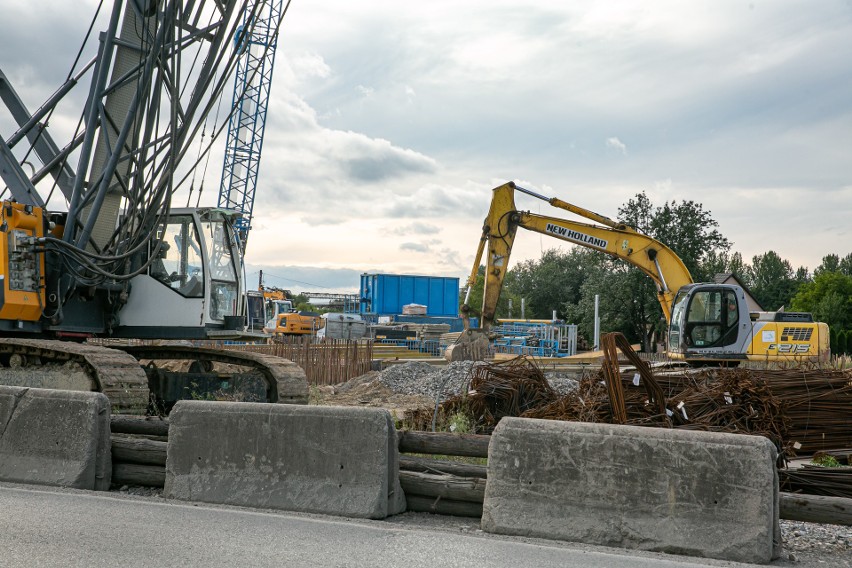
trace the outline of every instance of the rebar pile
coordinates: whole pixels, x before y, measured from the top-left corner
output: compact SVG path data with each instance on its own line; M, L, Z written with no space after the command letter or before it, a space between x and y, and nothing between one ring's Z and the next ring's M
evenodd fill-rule
M533 362L520 358L495 363L475 366L470 371L468 388L461 394L448 399L440 405L439 414L447 418L460 411L473 419L475 432L480 433L490 433L503 416L520 416L530 409L542 407L558 399L559 395L550 385L541 370ZM416 428L424 426L432 420L432 410L424 409L406 414L406 419Z
M754 376L749 370L725 369L705 373L688 381L681 381L681 390L668 395L668 406L672 411L676 428L721 432L762 435L773 441L778 448L789 455L791 448L788 439L789 420L784 411L784 404L773 392L771 386L765 377Z
M480 366L470 376L469 392L447 400L438 411L445 416L461 412L472 418L476 432L490 433L504 415L570 421L600 422L762 435L773 441L785 457L789 458L852 446L852 371L813 368L781 369L711 369L649 374L648 367L620 372L620 381L606 380L604 371L580 381L578 389L561 397L548 384L541 371L530 361L519 358L499 363ZM407 417L415 424L430 424L434 409L424 409ZM619 393L616 401L610 396L612 392ZM616 367L608 369L611 376Z
M765 435L780 448L784 447L787 429L787 421L780 402L773 396L765 382L740 374L732 374L716 379L710 373L656 378L665 395L666 413L662 414L649 398L647 391L634 381L634 370L620 374L624 401L625 424L722 432ZM598 376L582 380L577 391L550 404L524 413L523 417L573 421L615 423L606 388Z
M852 447L852 372L845 369L809 369L751 370L752 375L763 378L768 384L773 394L783 403L785 415L790 419L788 439L797 455L810 455L816 452Z
M806 465L801 468L795 469L783 469L779 471L780 490L786 492L852 498L852 468L846 467L824 467L812 465Z

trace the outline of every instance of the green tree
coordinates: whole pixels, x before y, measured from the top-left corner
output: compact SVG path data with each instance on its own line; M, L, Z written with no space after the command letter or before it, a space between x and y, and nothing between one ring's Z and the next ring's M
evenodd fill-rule
M514 307L513 314L520 314L520 303L519 298L514 295L509 288L510 288L513 277L510 271L506 276L501 292L495 315L496 318L507 318L509 311L508 306L511 298ZM468 303L471 309L471 317L480 317L483 298L485 278L485 265L480 265L477 278L469 296ZM459 305L462 306L466 295L466 289L464 286L460 292Z
M564 303L576 303L579 298L579 291L588 273L588 267L596 262L595 258L599 253L577 247L573 247L567 251L554 248L546 250L538 260L529 259L520 263L510 270L511 279L507 278L507 287L514 297L525 299L525 316L530 319L550 319L555 309L559 318L564 318L566 314L563 308ZM520 315L520 305L515 303L516 314Z
M852 253L849 253L839 261L838 266L838 271L843 274L847 276L852 276Z
M822 262L815 270L814 274L815 276L826 272L837 272L847 276L852 276L852 253L850 253L841 258L836 254L830 254L823 257Z
M829 254L824 256L820 265L815 269L814 274L815 277L824 273L839 272L840 262L840 257L836 254Z
M632 342L640 342L646 351L652 350L654 333L659 331L662 312L656 297L656 290L652 280L639 270L622 261L601 255L598 265L590 267L587 277L580 289L580 299L576 304L567 303L563 306L568 320L577 323L579 334L592 343L594 328L594 303L595 295L599 295L599 315L601 322L601 332L621 332Z
M812 279L808 271L807 267L801 266L797 269L794 279L796 282L797 290L801 285L806 283L812 281Z
M730 250L731 242L718 231L718 224L709 211L705 211L702 204L689 200L665 202L661 207L655 207L643 191L618 209L618 214L621 221L642 231L665 244L679 256L696 282L712 280L714 274L706 274L702 267L710 253L720 253Z
M774 251L769 251L761 255L754 256L752 262L752 280L750 284L751 291L764 309L770 311L778 310L783 306L788 306L798 287L796 276L790 263L782 258Z
M751 287L753 279L752 267L743 261L741 253L737 252L732 252L724 251L709 251L701 266L700 272L705 275L704 281L711 281L718 274L725 274L729 273L734 274L744 285Z
M852 277L836 272L828 272L824 271L814 277L813 281L803 284L792 300L792 306L793 310L811 312L816 320L827 323L831 329L835 327L838 331L852 327Z
M709 211L705 211L702 205L694 201L668 202L656 208L643 191L619 208L619 219L665 244L679 256L689 271L694 281L711 281L716 272L708 273L703 269L711 258L719 258L730 249L731 243L717 229L718 225ZM603 283L613 297L613 301L620 307L622 316L628 320L624 325L627 337L632 341L641 341L644 350L653 350L653 339L661 327L662 311L656 297L656 290L649 278L633 267L627 267L625 276L617 277L615 272Z

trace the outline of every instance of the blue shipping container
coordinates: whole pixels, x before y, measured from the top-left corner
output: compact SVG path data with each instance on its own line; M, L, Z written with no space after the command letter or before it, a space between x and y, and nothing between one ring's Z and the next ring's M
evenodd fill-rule
M402 314L402 307L409 304L418 304L427 306L426 316L440 316L457 317L459 302L459 278L406 275L380 274L362 274L360 290L360 314L393 315Z

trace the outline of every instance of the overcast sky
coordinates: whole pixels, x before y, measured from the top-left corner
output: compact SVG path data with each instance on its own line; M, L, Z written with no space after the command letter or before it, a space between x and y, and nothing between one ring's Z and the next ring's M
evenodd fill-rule
M523 3L494 0L407 2L384 0L294 0L282 25L247 260L250 281L263 268L267 284L303 291L355 291L363 271L465 277L469 272L492 188L509 180L612 217L623 203L644 189L654 204L685 199L701 202L746 260L772 249L794 265L815 268L825 254L852 251L852 0L833 1L535 1ZM62 82L89 22L88 2L0 0L0 65L33 109ZM560 242L527 232L517 238L513 261L535 258ZM222 162L218 156L208 167L206 203L214 205ZM520 196L518 207L548 214L549 205ZM0 135L13 131L5 113L0 111Z

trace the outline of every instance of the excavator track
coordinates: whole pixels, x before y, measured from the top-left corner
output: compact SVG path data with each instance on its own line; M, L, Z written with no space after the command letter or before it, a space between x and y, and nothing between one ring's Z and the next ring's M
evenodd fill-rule
M40 366L52 363L74 362L80 366L91 380L90 390L104 393L109 399L114 413L127 414L144 414L149 404L149 393L147 377L136 359L123 351L94 345L56 340L19 338L0 338L0 353L15 362L16 369L8 369L9 373L17 376L16 382L11 384L20 384L20 376L27 370L38 373ZM0 384L10 384L2 379L6 368L0 371Z
M206 348L178 345L144 345L140 346L118 345L114 349L119 349L139 360L187 360L234 365L249 367L262 373L266 382L267 392L267 402L290 404L307 404L309 395L307 379L304 371L296 364L286 359L266 354L241 351Z

